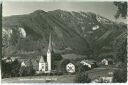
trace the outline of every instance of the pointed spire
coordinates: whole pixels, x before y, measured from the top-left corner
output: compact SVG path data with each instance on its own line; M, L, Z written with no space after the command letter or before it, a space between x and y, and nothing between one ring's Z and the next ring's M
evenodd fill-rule
M53 48L52 47L52 37L50 32L49 39L49 43L48 50L52 52Z

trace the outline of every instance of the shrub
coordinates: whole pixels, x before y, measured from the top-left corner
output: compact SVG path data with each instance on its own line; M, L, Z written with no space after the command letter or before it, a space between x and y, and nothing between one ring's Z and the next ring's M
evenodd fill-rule
M125 69L122 69L115 71L113 77L113 82L123 83L127 81L127 70Z
M29 66L21 66L19 72L20 76L31 76L35 74L35 70L34 70L32 65L31 62Z
M19 74L20 64L18 60L16 60L12 61L14 62L8 62L7 64L6 60L2 60L2 78L12 77L19 76L18 72Z
M12 61L12 66L11 73L12 77L18 77L19 75L19 71L21 64L16 58L13 63Z
M75 80L75 82L80 83L90 83L91 81L91 79L87 76L89 75L84 72L77 74Z
M19 71L19 75L22 76L27 76L27 67L23 66L21 66Z
M77 73L86 72L87 71L91 69L88 67L88 66L80 64L78 64L77 69Z
M75 82L80 83L90 83L91 81L91 80L88 76L88 74L86 74L86 70L87 71L91 69L89 67L85 65L79 64L77 67L77 71L76 75Z

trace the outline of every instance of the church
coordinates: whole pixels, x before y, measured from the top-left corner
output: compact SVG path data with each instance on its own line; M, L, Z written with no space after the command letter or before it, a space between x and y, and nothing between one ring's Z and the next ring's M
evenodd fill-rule
M47 73L60 72L65 72L74 73L75 72L75 68L74 64L70 61L68 62L64 60L66 59L63 59L58 61L54 61L55 57L54 58L55 54L53 49L52 40L52 36L50 32L49 38L48 47L46 51L46 57L45 55L43 56L44 55L39 55L35 57L31 58L31 56L26 58L25 56L25 60L20 60L24 62L21 63L21 66L26 66L24 67L29 66L28 64L28 62L29 64L28 59L31 59L33 65L33 69L35 70L37 74L43 73ZM65 62L67 63L65 65L64 61ZM69 55L68 57L70 57Z
M47 57L46 61L45 61L43 56L40 57L39 64L39 72L50 73L51 73L52 69L53 71L52 67L53 69L52 64L52 57L53 53L52 42L52 37L50 33L49 39L49 43L47 53Z

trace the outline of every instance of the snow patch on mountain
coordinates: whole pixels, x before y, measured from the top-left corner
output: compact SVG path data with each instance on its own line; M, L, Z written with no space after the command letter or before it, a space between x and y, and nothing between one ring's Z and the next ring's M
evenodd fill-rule
M20 33L23 38L26 38L26 30L25 32L24 28L20 27L19 28Z
M92 26L92 30L96 30L99 29L99 26L97 25L93 27Z

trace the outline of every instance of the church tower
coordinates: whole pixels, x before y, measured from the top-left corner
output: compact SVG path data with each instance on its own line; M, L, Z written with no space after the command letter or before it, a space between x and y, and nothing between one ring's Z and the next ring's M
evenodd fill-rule
M49 41L49 42L47 54L47 63L48 69L47 67L49 73L50 71L51 73L52 67L52 56L53 52L52 43L52 37L50 32Z

